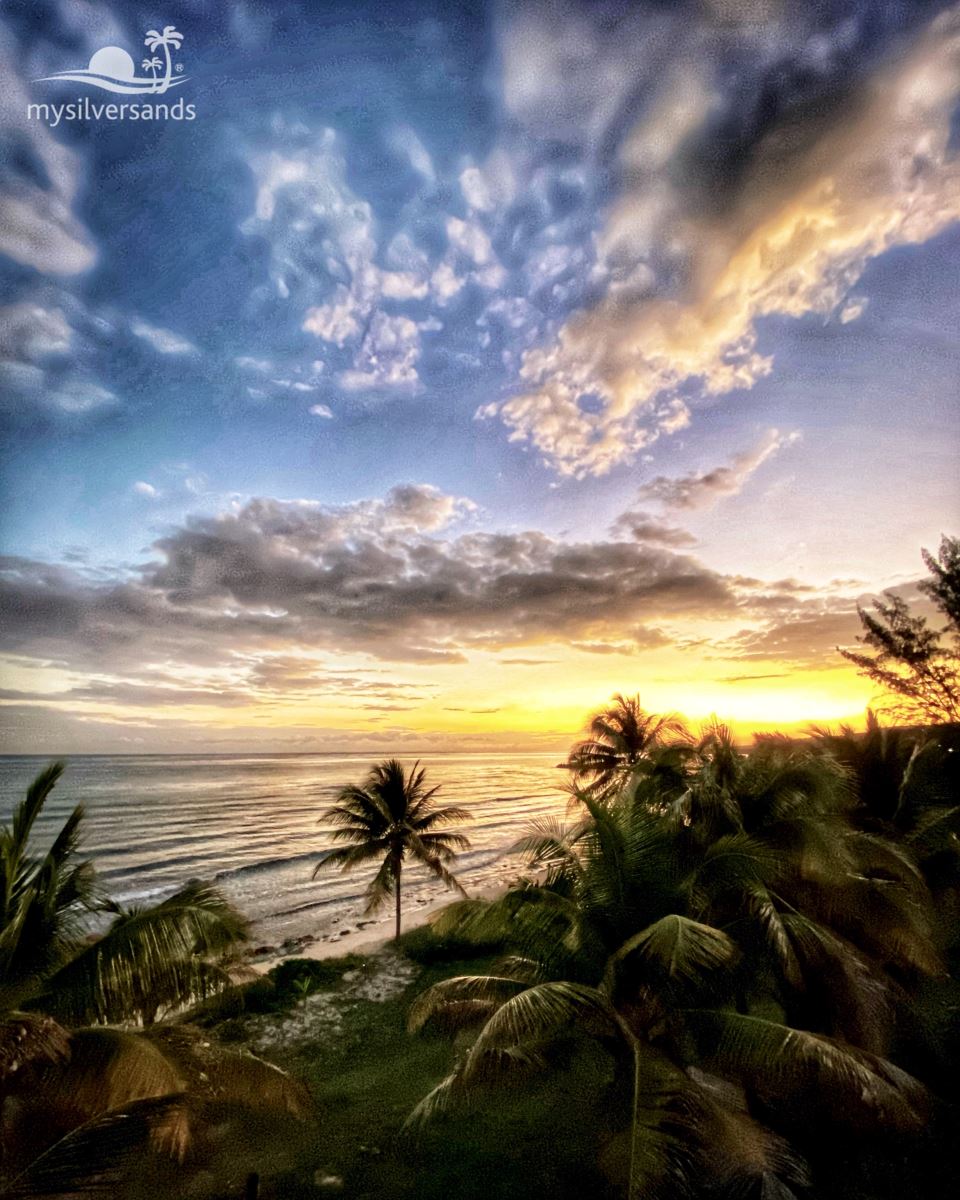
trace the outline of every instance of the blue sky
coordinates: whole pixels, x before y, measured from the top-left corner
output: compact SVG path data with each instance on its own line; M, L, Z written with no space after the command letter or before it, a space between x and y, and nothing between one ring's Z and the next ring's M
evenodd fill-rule
M727 699L743 723L760 722L770 697L682 691L702 662L689 647L711 645L717 680L743 655L771 656L772 676L807 680L795 695L829 717L866 701L831 649L856 634L855 599L916 577L920 550L956 524L960 214L957 120L960 9L939 3L440 4L103 4L66 0L1 6L0 201L11 215L0 245L0 416L3 422L3 544L12 596L6 672L10 746L115 747L127 726L150 747L250 726L270 746L282 721L308 747L342 739L466 737L436 697L490 684L492 667L514 657L510 687L532 699L556 682L529 674L539 654L585 681L531 732L559 738L592 689L643 687L697 716ZM183 98L197 109L194 121L34 120L26 105L74 101L82 85L32 81L83 66L99 48L119 45L139 61L146 31L173 24L182 34ZM433 660L399 725L366 710L343 714L339 678ZM298 655L314 656L312 685L266 698L250 674ZM188 686L176 726L159 708ZM260 580L270 555L298 569ZM434 599L409 608L412 579Z

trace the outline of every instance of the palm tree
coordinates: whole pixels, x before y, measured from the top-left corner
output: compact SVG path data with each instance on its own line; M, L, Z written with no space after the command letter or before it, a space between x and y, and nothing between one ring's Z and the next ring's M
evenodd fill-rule
M156 72L162 64L161 60L154 55L151 59L143 58L141 65L142 69L146 71L150 71L153 77L153 86L152 90L156 91Z
M45 852L35 852L31 835L64 766L56 762L37 775L7 826L0 827L0 1163L6 1196L97 1195L124 1177L142 1177L148 1146L177 1161L187 1152L210 1154L230 1122L235 1126L224 1173L233 1172L238 1154L269 1156L262 1139L255 1143L249 1112L257 1112L256 1122L308 1116L310 1100L302 1087L278 1069L251 1056L224 1053L208 1037L186 1027L153 1025L158 1010L171 1012L232 983L217 958L246 935L246 924L214 888L196 881L149 909L124 909L103 897L90 862L76 860L84 809L75 807ZM107 931L90 941L89 921L112 915ZM102 1026L134 1020L150 1027L141 1033ZM169 1180L158 1185L155 1194L174 1194ZM209 1131L217 1131L209 1149L201 1146ZM96 1028L71 1029L66 1026L89 1022Z
M628 1194L671 1194L678 1177L734 1180L760 1174L762 1191L779 1195L802 1168L774 1133L746 1119L747 1106L803 1131L829 1109L834 1120L912 1133L923 1125L928 1100L924 1087L887 1060L895 1011L908 1000L909 981L939 971L929 932L930 897L909 854L891 842L851 827L845 778L836 765L781 739L763 739L749 752L738 751L725 728L714 724L696 748L700 767L682 796L657 800L661 781L651 776L601 800L585 792L579 797L588 815L571 828L542 820L520 846L547 878L538 884L523 882L497 901L455 903L439 917L435 932L502 944L510 954L497 975L444 980L418 999L409 1017L413 1030L436 1020L452 1028L481 1025L476 1040L450 1076L422 1102L413 1120L427 1119L515 1069L530 1072L550 1063L552 1042L573 1035L597 1037L626 1065L620 1082L630 1095ZM730 1141L765 1148L752 1162L731 1159Z
M198 881L187 885L167 900L148 908L125 911L101 894L91 862L77 860L83 813L82 805L75 807L45 853L35 854L30 847L33 828L65 765L56 762L37 775L8 825L0 828L0 1013L25 1008L42 1011L70 1023L151 1021L159 1007L174 1008L229 985L229 976L214 960L246 936L246 923L215 888ZM109 913L114 918L101 936L89 941L90 921Z
M314 877L325 867L337 866L346 871L375 859L382 862L367 890L367 913L377 910L393 892L395 900L395 936L399 940L401 925L401 880L404 860L410 858L426 867L434 877L465 894L448 867L459 851L469 847L468 838L443 828L470 816L464 809L451 806L439 808L432 801L440 787L425 788L425 771L416 762L408 775L401 763L392 759L373 766L362 786L348 785L341 790L336 804L324 812L319 821L330 823L332 840L345 844L330 851L314 869Z
M165 92L169 87L172 75L172 66L170 54L170 45L179 50L184 36L171 25L164 27L162 33L152 30L147 32L144 43L150 50L163 49L166 62L165 74L160 86L157 90L161 93Z
M575 782L586 787L592 794L602 797L616 791L633 776L648 773L655 768L664 751L669 750L671 759L681 758L689 742L689 736L681 720L677 717L648 714L641 706L639 696L626 697L619 693L613 696L613 705L594 714L587 725L588 738L574 745L563 767L572 772Z

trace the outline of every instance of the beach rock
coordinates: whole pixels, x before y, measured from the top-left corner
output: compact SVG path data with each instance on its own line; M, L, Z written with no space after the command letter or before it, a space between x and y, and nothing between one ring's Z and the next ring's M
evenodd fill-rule
M251 958L270 957L275 956L277 952L277 948L272 945L261 945L248 951L246 957Z

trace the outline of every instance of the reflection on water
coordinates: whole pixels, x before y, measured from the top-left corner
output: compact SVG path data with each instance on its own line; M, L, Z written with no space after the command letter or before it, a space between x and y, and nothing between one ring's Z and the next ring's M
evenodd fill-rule
M367 870L344 875L334 870L312 881L312 870L330 844L318 829L317 818L342 784L361 781L369 764L368 755L262 755L254 756L84 756L71 759L35 830L39 846L50 837L78 801L86 808L84 852L93 859L110 894L125 904L156 900L191 878L215 879L234 902L257 923L256 938L266 941L326 932L360 917ZM463 806L472 816L462 829L473 842L455 869L468 891L504 881L517 873L519 861L507 851L534 816L565 813L564 773L556 769L557 754L435 754L421 756L429 785L441 784L438 802ZM0 813L5 821L32 778L48 760L36 757L0 757ZM405 909L442 897L444 889L413 867L405 879Z

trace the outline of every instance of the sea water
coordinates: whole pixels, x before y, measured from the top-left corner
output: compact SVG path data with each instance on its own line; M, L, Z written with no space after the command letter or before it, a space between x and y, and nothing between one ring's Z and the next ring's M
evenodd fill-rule
M333 844L318 820L344 784L362 782L370 762L366 755L207 755L77 756L70 759L35 828L33 845L42 852L76 803L84 806L82 854L94 862L102 886L113 899L127 906L155 903L192 879L212 880L253 922L253 937L260 943L278 945L288 939L324 937L356 926L364 916L364 890L377 866L371 863L348 873L329 868L313 879L313 870ZM522 860L510 849L535 817L566 815L565 772L557 769L558 755L537 753L455 754L423 755L427 785L441 785L435 802L466 808L470 818L456 829L471 838L471 849L461 854L453 869L468 893L503 884L522 872ZM0 757L0 818L5 822L34 776L49 761L41 757ZM409 913L443 898L447 890L422 869L411 867L404 875L404 909ZM386 933L392 909L376 914Z

